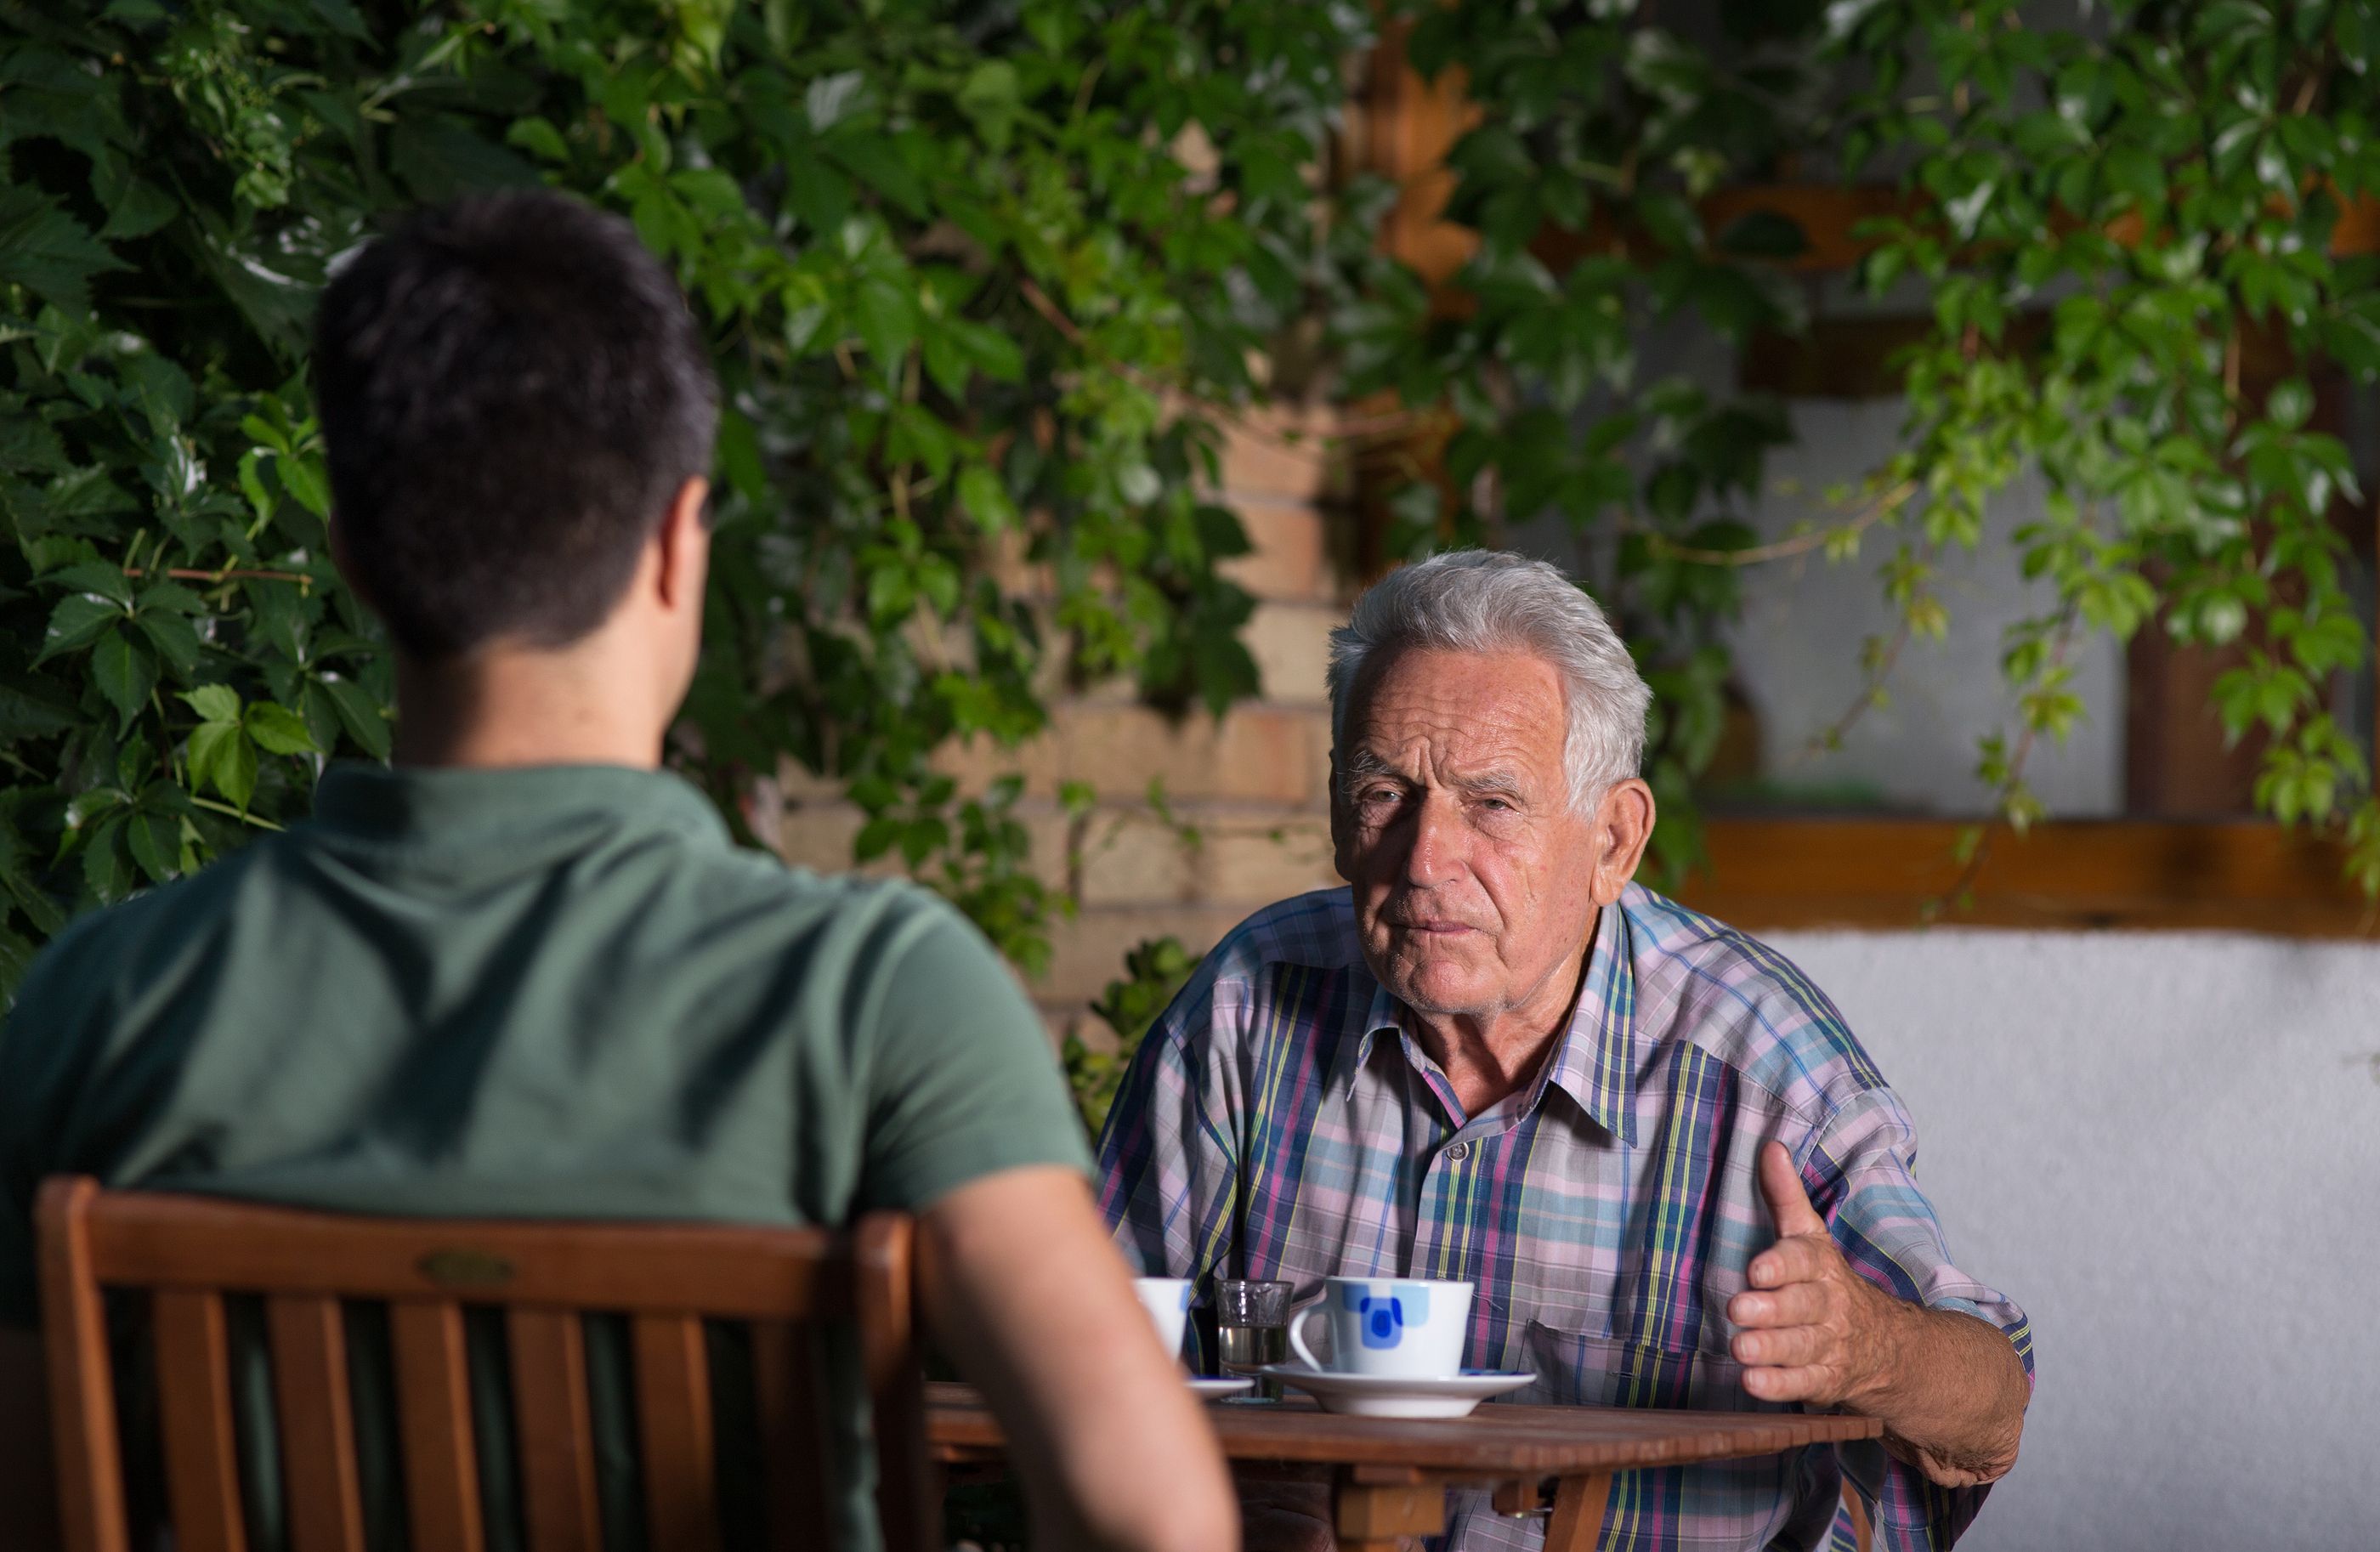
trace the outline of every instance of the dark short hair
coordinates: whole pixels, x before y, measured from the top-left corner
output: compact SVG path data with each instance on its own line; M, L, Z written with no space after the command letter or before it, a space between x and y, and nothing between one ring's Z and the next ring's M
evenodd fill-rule
M558 193L540 189L470 197L418 212L347 262L326 288L318 312L312 369L337 523L348 562L402 650L423 659L450 658L505 637L551 648L591 632L621 600L639 553L683 482L710 469L718 394L702 335L673 278L625 222Z

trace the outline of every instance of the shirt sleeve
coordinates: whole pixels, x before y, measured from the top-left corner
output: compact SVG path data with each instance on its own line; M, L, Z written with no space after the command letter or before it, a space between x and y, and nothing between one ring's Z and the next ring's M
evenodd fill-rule
M2035 1365L2029 1320L2019 1305L1954 1266L1937 1218L1913 1178L1915 1138L1908 1113L1888 1089L1866 1090L1838 1110L1811 1138L1800 1165L1804 1187L1850 1265L1864 1278L1904 1301L1973 1316L1994 1325L2009 1339L2032 1384ZM1868 1505L1876 1547L1896 1552L1933 1552L1951 1546L1982 1508L1989 1486L1945 1489L1871 1440L1837 1447L1844 1473ZM1840 1546L1853 1545L1847 1513L1837 1522L1834 1540Z
M1218 995L1219 970L1227 952L1217 950L1148 1032L1127 1068L1099 1143L1099 1205L1119 1246L1144 1274L1205 1279L1212 1274L1233 1275L1240 1166L1236 1064L1232 1059L1238 1004Z
M945 905L929 900L888 966L877 1014L877 1039L870 1058L869 1112L862 1194L868 1207L917 1211L961 1184L1006 1170L1049 1164L1088 1173L1089 1159L1083 1124L1069 1094L1046 1027L1009 970L977 929Z

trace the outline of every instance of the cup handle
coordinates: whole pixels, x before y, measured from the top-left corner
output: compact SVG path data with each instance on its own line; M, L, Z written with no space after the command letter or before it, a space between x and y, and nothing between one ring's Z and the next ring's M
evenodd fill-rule
M1309 1303L1292 1313L1288 1328L1290 1344L1295 1355L1309 1368L1319 1372L1329 1367L1316 1357L1305 1340L1304 1326L1307 1317L1327 1312L1329 1302L1325 1299Z

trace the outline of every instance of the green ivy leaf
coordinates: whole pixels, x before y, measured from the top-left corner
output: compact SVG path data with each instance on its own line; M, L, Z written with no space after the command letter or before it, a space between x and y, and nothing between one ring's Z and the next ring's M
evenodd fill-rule
M551 163L566 164L569 160L569 150L559 130L543 116L532 115L514 121L506 133L505 139L508 144Z
M202 644L190 620L178 613L161 612L144 612L136 617L135 624L155 650L174 671L177 677L186 678L196 671L203 651Z
M808 128L814 133L822 135L851 115L866 112L871 104L864 74L857 70L847 70L816 78L805 88L804 107Z
M1018 525L1019 515L1006 487L995 471L981 464L971 464L963 468L958 477L958 494L961 504L978 527L989 536Z
M97 236L103 241L120 241L144 236L162 228L180 212L180 208L172 196L159 187L144 179L132 178L110 207L108 217Z
M853 132L836 135L824 142L827 152L839 164L907 215L921 218L929 213L929 201L924 187L902 156L894 140L878 132Z
M1006 333L990 325L957 319L946 326L949 334L982 373L1005 383L1023 381L1025 359L1022 347Z
M133 604L132 582L120 567L96 561L85 561L69 564L44 575L41 579L45 584L97 595L128 611Z
M299 713L278 703L260 702L248 708L242 724L256 746L272 754L289 756L322 752Z
M179 697L205 721L211 723L238 723L241 712L241 700L237 692L224 684L210 684L181 693Z
M144 811L134 813L126 824L126 835L132 858L153 882L162 884L170 880L180 871L180 818Z
M275 458L275 467L285 490L313 515L327 519L331 506L327 479L318 456L285 455Z
M335 707L341 726L373 759L384 761L390 757L392 744L391 726L378 705L357 683L328 675L321 682Z
M92 650L92 676L107 700L117 710L119 734L129 727L145 705L158 677L155 661L120 628L111 628L100 637Z
M0 185L0 280L20 285L43 300L69 313L85 313L90 308L89 282L93 275L128 268L67 212L58 200L27 184Z
M875 359L889 366L904 359L917 333L919 319L914 292L881 276L870 276L861 281L855 302L855 321L864 345Z
M2276 385L2267 397L2265 407L2266 417L2285 429L2295 430L2304 425L2313 411L2312 389L2303 379L2292 378Z
M130 895L135 881L126 844L124 815L118 814L102 821L89 837L83 848L82 866L87 887L103 903L113 903Z
M1007 60L992 59L978 63L966 77L955 97L961 110L972 119L988 144L996 151L1005 149L1020 105L1020 85L1017 68Z
M190 776L194 782L203 781L245 813L254 792L258 770L256 747L238 723L209 721L193 731L188 743Z
M52 612L35 663L90 646L117 622L127 619L127 610L107 600L89 594L75 594L59 600Z

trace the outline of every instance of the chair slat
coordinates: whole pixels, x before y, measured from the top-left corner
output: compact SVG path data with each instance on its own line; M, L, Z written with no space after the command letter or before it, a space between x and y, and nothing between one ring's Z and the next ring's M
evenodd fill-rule
M337 1298L274 1293L265 1300L293 1552L366 1552L342 1309Z
M637 1397L650 1546L676 1552L717 1552L721 1545L712 1406L705 1330L700 1317L642 1315L633 1321Z
M601 1552L603 1529L591 1397L583 1312L628 1316L650 1540L664 1552L712 1552L724 1538L704 1320L751 1322L759 1438L772 1552L830 1544L840 1501L836 1421L827 1413L820 1323L856 1320L879 1459L878 1507L889 1552L926 1552L937 1544L940 1484L927 1449L912 1303L910 1224L893 1216L871 1218L854 1231L373 1219L156 1194L104 1192L87 1178L45 1181L38 1211L43 1316L66 1552L130 1552L103 1291L143 1291L154 1298L169 1495L187 1552L247 1552L225 1294L263 1295L291 1552L366 1552L357 1414L350 1388L344 1299L388 1303L399 1461L415 1546L487 1552L468 1306L504 1310L515 1407L513 1459L517 1465L528 1552Z
M237 1441L232 1407L228 1336L221 1294L168 1291L154 1296L152 1328L159 1382L160 1420L176 1542L182 1552L245 1552L247 1541L238 1488Z
M878 1477L877 1501L884 1545L892 1552L921 1552L939 1545L941 1524L941 1485L925 1443L925 1397L913 1313L912 1220L895 1214L877 1213L863 1217L854 1232L859 1344L869 1395Z
M264 1290L363 1299L456 1297L519 1304L639 1313L697 1312L720 1319L833 1318L848 1314L848 1286L834 1270L835 1236L822 1231L706 1225L386 1219L143 1193L110 1194L107 1212L92 1219L91 1243L96 1276L104 1286Z
M469 1388L469 1372L464 1315L459 1303L444 1301L393 1301L390 1313L407 1508L414 1546L453 1552L482 1552L484 1538Z
M751 1333L759 1438L767 1472L770 1543L772 1552L799 1552L833 1544L831 1441L825 1424L825 1398L816 1327L781 1322L755 1322Z
M129 1552L120 1449L103 1300L94 1270L91 1210L100 1188L90 1177L60 1177L43 1182L38 1202L40 1273L53 1439L60 1484L59 1517L66 1552Z
M580 1318L573 1313L515 1307L506 1313L529 1552L602 1552L585 1349Z

